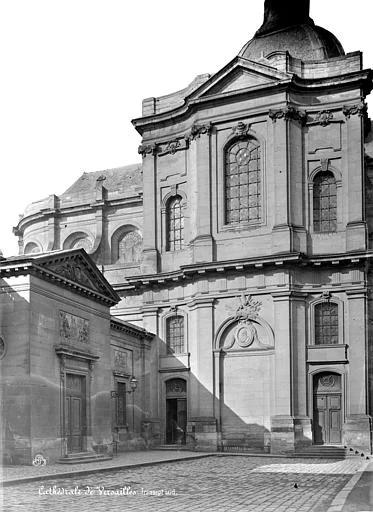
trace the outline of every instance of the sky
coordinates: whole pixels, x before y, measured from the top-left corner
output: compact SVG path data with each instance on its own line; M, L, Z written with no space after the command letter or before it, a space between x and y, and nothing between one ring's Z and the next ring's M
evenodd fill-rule
M53 194L60 195L84 172L109 169L142 161L137 152L141 140L130 120L141 116L141 99L167 94L184 88L199 74L216 72L234 57L262 23L264 0L189 0L185 2L173 0L143 1L117 0L0 0L0 63L2 74L0 82L0 200L0 248L6 257L18 253L17 239L12 232L27 204ZM353 4L346 0L311 0L311 15L316 23L333 32L341 41L346 51L364 51L364 68L373 67L373 47L371 40L372 0L355 0Z

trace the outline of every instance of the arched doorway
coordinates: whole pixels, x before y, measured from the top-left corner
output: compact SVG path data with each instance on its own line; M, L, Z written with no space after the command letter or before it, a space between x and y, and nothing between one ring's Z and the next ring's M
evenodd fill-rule
M314 444L320 445L331 444L341 444L342 440L342 394L341 375L336 373L328 372L323 372L315 375L313 379L313 434Z
M166 444L186 444L187 413L187 382L183 379L172 379L166 382Z

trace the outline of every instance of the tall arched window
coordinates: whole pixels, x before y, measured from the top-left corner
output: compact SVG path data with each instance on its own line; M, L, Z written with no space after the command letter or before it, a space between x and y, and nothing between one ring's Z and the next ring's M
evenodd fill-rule
M247 139L238 141L228 148L225 155L225 221L227 224L246 223L256 223L261 221L262 215L262 186L261 163L261 153L259 143L253 139Z
M183 211L182 198L177 195L170 199L167 205L167 251L177 251L182 249L184 244L184 216Z
M338 315L338 306L336 303L328 302L323 302L316 305L314 310L315 318L315 345L338 344L339 342L339 330L338 326L339 322Z
M328 171L326 172L320 172L315 176L313 184L313 223L315 232L335 232L337 229L337 189L336 180L332 172Z
M184 345L184 320L183 316L177 315L178 316L173 316L167 319L166 324L166 332L167 352L170 354L179 354L185 352Z

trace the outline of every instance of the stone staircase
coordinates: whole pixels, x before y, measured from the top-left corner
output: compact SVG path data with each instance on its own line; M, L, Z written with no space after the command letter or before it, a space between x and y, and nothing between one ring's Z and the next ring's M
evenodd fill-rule
M76 453L67 454L66 456L59 459L56 462L60 464L77 464L95 462L99 462L113 459L112 457L104 454L98 454L95 452L80 452Z
M371 454L362 452L351 447L336 445L313 445L297 451L291 456L297 458L316 458L327 459L342 460L353 457L356 458L360 458L366 460L372 460L373 458Z
M190 446L179 444L170 444L168 445L164 444L166 445L161 445L155 448L158 450L162 450L177 451L181 450L186 451L191 451L194 449Z

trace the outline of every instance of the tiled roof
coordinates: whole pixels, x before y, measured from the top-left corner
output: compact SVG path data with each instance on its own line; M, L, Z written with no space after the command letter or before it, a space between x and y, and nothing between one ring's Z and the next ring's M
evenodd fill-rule
M82 202L86 199L91 199L96 187L98 178L104 178L102 184L107 189L110 199L117 197L130 196L137 195L142 188L142 164L135 164L118 168L101 171L92 172L88 173L84 172L77 181L66 190L60 197L62 203L73 201L74 202Z

